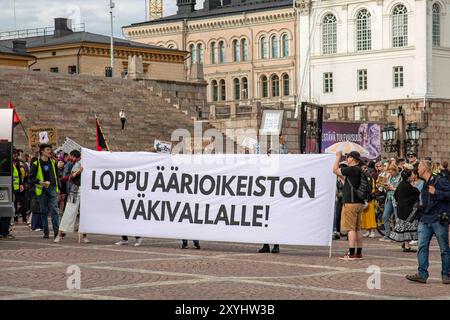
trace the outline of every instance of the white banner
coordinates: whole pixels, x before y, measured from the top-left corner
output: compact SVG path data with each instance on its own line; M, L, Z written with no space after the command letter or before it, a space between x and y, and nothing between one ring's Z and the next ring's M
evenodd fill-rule
M336 181L331 169L336 156L327 154L313 155L259 155L249 154L191 155L171 155L139 152L129 153L98 152L82 148L82 163L84 170L82 175L80 232L87 233L165 238L254 243L268 243L327 246L331 245Z

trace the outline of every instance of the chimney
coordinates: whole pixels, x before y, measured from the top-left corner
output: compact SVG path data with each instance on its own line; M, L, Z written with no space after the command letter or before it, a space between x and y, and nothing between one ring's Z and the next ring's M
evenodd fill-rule
M205 0L204 3L204 10L206 11L210 11L216 9L221 6L221 0Z
M14 40L12 41L13 45L13 51L20 54L27 54L26 45L26 41L22 40Z
M177 0L178 11L177 12L178 15L187 14L191 13L195 11L196 0Z
M63 37L72 34L73 32L71 28L71 24L72 24L71 20L70 20L66 18L55 18L55 28L54 37Z

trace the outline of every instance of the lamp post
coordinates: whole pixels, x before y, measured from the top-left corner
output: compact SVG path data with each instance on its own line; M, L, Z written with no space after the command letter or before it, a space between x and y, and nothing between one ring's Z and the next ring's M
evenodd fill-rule
M411 123L407 124L406 133L406 138L403 142L403 150L402 149L402 142L397 133L398 128L395 128L393 124L390 123L385 125L381 131L382 135L383 144L385 152L390 153L396 152L399 156L402 154L401 150L406 154L412 152L417 154L418 152L419 141L421 132L422 129L418 127L417 123Z
M110 11L110 18L111 30L110 49L110 59L111 77L114 77L114 38L113 19L113 10L115 7L114 1L110 0L110 5L109 3Z

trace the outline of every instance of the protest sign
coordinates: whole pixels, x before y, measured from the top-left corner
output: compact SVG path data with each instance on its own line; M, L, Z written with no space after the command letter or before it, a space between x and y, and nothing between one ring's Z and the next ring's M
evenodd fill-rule
M315 155L259 155L229 154L207 155L172 155L140 152L136 153L103 153L82 148L84 170L82 178L80 233L90 233L164 238L256 243L269 243L330 246L334 212L336 178L331 169L336 156L327 154Z

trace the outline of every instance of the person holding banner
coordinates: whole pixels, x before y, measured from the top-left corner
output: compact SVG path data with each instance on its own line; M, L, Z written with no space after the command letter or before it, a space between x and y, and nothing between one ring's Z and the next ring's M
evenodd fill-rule
M359 151L351 151L347 156L347 163L348 167L340 169L339 164L342 157L342 152L338 151L336 155L336 160L333 166L333 172L339 176L345 177L345 180L343 190L343 206L341 216L341 231L348 231L348 237L349 249L347 253L338 259L350 261L358 259L362 259L362 244L363 239L361 231L361 217L364 206L364 201L360 199L354 194L353 189L357 189L359 186L362 172L359 166L361 162Z

